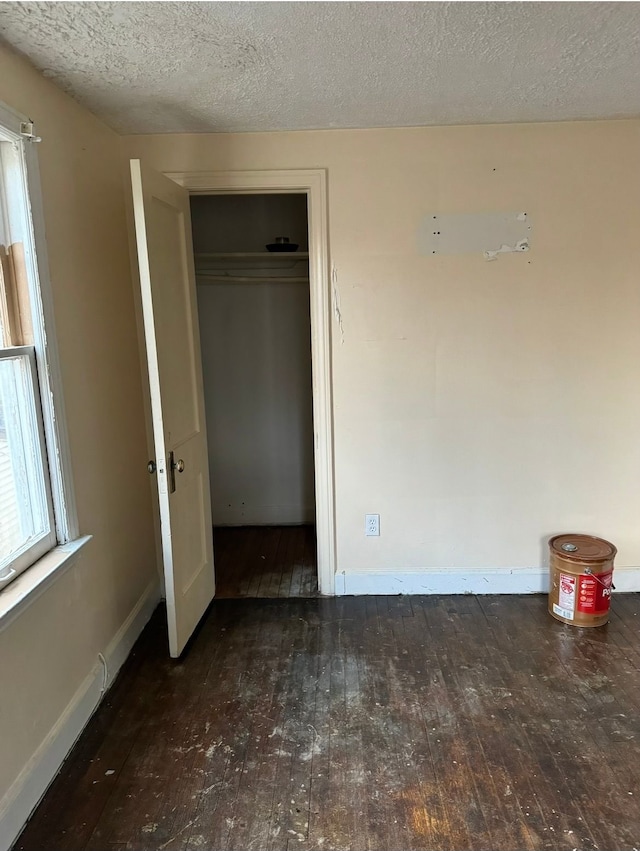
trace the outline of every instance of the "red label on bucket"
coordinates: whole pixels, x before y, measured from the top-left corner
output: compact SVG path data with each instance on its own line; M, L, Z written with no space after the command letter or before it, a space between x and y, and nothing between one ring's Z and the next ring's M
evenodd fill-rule
M569 620L573 620L575 609L576 583L576 576L569 574L560 573L559 600L560 615Z
M612 581L612 571L595 575L582 575L579 577L578 590L578 611L585 614L598 615L605 614L609 611Z

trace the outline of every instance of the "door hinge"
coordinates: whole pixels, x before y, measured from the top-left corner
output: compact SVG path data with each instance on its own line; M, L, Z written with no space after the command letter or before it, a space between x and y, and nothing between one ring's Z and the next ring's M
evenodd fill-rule
M34 131L34 124L30 119L25 122L21 122L20 127L20 133L23 138L27 141L34 142L40 142L42 141L41 137L36 135Z

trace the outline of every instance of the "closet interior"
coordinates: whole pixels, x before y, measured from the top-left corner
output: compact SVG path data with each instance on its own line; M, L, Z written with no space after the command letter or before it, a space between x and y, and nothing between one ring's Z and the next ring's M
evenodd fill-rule
M238 194L226 195L195 195L190 198L207 427L217 596L314 596L317 592L315 519L307 198L305 194Z

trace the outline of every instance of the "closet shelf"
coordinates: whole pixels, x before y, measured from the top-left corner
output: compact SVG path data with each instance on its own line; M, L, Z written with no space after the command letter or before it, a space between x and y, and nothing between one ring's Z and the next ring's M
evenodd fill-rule
M299 266L303 263L308 264L309 256L308 252L265 252L233 252L195 253L195 263L196 277L202 284L231 281L240 283L261 282L272 282L309 283L308 275L303 274L307 271L306 266ZM289 274L280 274L285 271Z
M309 260L309 252L266 252L234 252L212 253L195 253L195 257L196 261L203 259L212 260L218 259L223 260L249 260L253 259L262 261L266 260L273 261L288 261Z
M214 283L223 282L230 283L234 282L247 283L277 282L300 283L309 283L309 277L277 276L244 276L225 274L214 274L210 272L196 272L196 278L203 283Z

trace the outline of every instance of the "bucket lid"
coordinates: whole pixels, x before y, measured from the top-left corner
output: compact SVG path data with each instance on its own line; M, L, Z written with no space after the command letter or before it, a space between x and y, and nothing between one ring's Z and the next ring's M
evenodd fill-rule
M593 536L581 534L561 534L550 539L549 544L551 550L566 559L580 561L599 561L613 558L616 554L617 550L615 546L606 540Z

